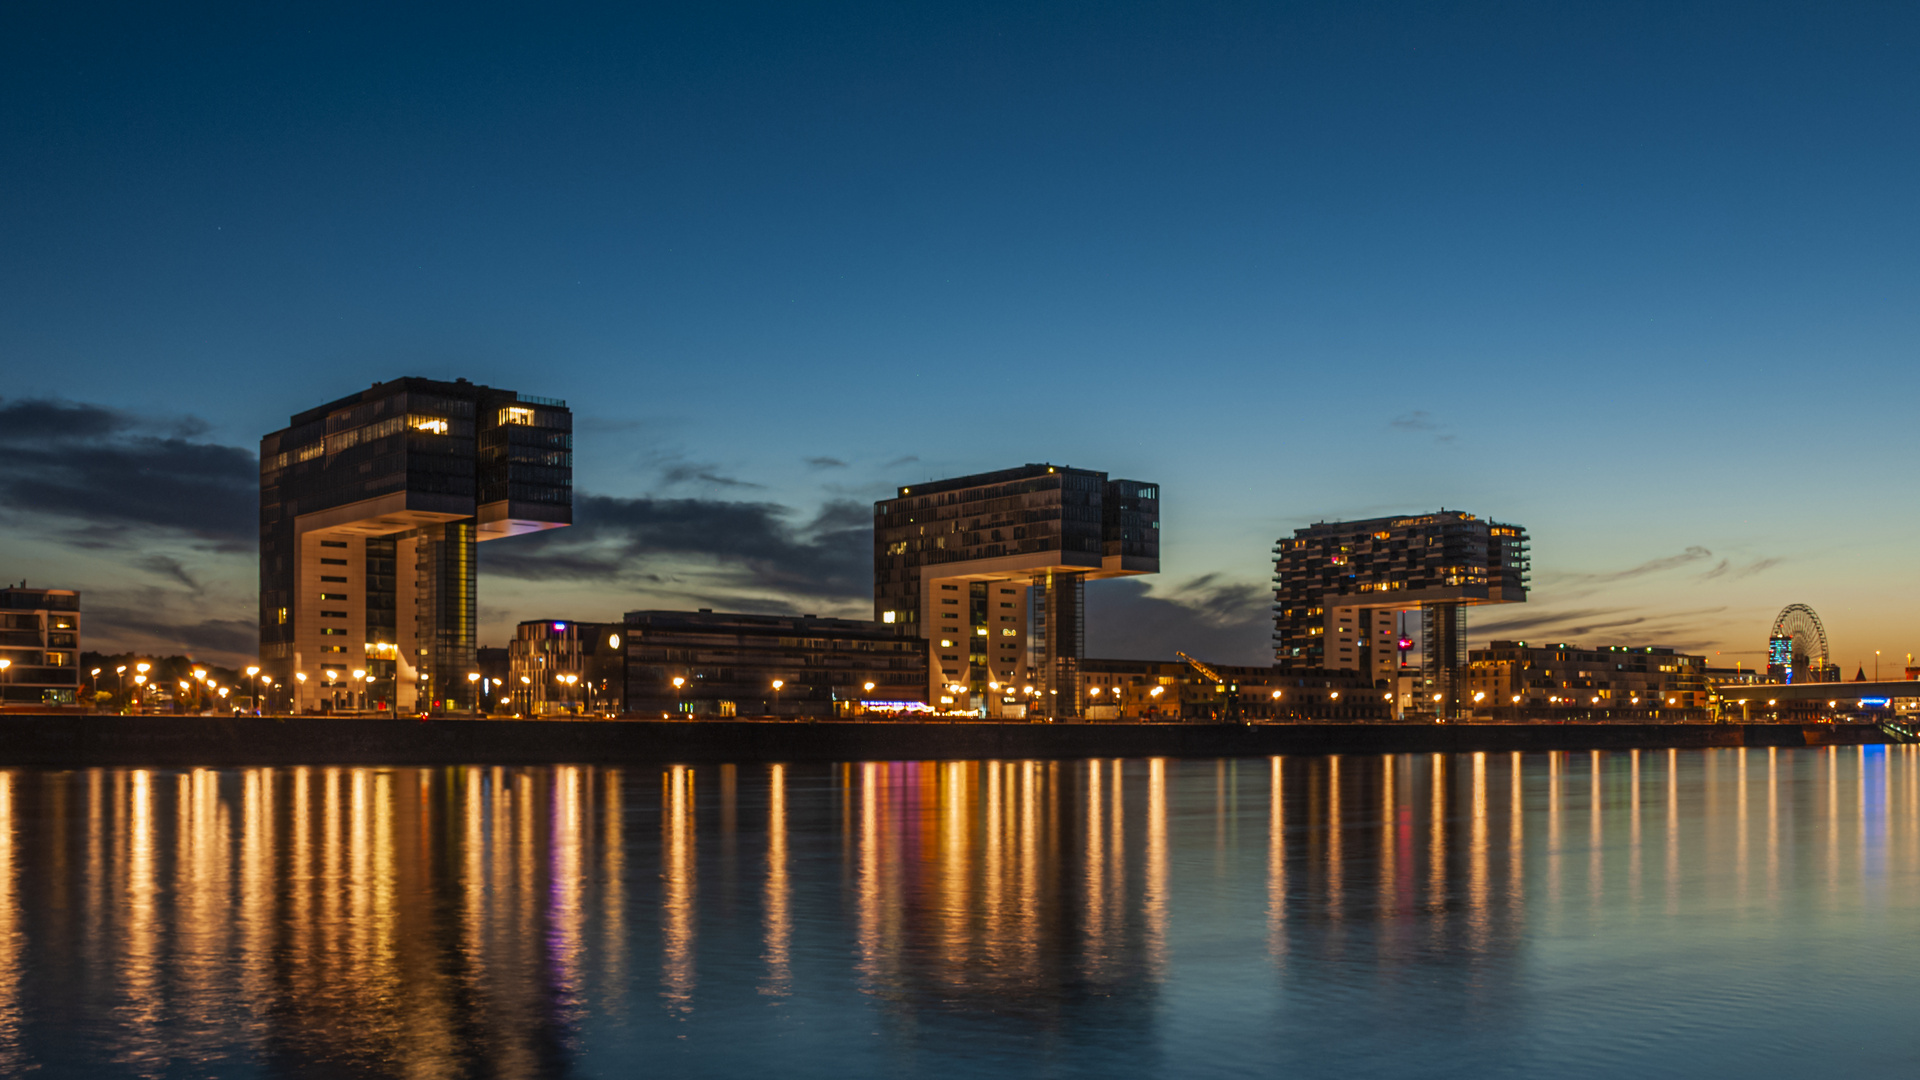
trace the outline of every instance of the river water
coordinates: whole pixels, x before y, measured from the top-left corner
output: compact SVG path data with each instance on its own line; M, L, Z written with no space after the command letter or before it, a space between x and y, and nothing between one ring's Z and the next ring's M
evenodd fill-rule
M0 771L0 1075L83 1076L1115 1076L1912 1077L1920 1066L1920 757L1912 746L1827 749L776 766Z

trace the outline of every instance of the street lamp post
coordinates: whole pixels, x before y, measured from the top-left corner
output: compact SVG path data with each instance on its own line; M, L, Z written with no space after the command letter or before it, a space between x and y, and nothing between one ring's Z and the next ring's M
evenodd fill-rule
M866 719L868 712L868 699L875 688L875 683L871 681L863 682L863 691L861 701L861 716L864 723Z
M480 701L476 685L481 676L478 672L469 672L467 678L470 684L470 693L473 698L473 714L477 719L480 714Z
M774 692L773 712L777 717L779 706L779 695L780 691L784 685L784 680L778 679L774 679L771 684Z
M5 708L5 692L4 687L10 686L10 668L13 662L9 659L0 659L0 709Z
M685 680L683 676L674 676L671 681L675 692L675 718L677 719L682 710L681 693Z
M625 657L619 654L622 638L618 633L609 636L608 643L609 648L614 651L619 662L622 679L622 687L618 702L618 707L613 711L616 716L625 714L628 708L628 669Z

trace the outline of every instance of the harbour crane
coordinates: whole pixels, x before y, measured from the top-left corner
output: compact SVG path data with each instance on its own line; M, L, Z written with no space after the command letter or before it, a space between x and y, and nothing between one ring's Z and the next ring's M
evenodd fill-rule
M1177 649L1176 654L1202 676L1216 685L1216 693L1224 695L1223 708L1215 711L1215 719L1230 723L1239 723L1242 719L1241 701L1238 683L1226 677L1209 665Z

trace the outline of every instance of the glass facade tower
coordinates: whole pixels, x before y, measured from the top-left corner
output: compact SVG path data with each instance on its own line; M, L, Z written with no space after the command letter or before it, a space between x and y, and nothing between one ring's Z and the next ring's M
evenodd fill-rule
M423 710L470 707L475 654L477 543L571 524L571 414L564 403L470 383L403 377L293 416L288 427L263 437L261 448L260 650L263 670L274 680L274 704L299 709Z
M1376 689L1390 686L1399 676L1398 614L1415 610L1421 612L1423 666L1413 709L1445 716L1462 715L1467 662L1465 606L1525 601L1529 570L1527 536L1523 527L1480 519L1471 514L1443 510L1436 513L1311 525L1275 542L1275 658L1278 669L1294 672L1347 671L1372 679Z
M875 503L875 619L903 627L927 643L930 701L949 709L991 716L1081 716L1077 676L1084 651L1084 585L1087 580L1158 572L1159 504L1157 484L1108 478L1105 473L1044 464L1028 466L902 487L893 498Z

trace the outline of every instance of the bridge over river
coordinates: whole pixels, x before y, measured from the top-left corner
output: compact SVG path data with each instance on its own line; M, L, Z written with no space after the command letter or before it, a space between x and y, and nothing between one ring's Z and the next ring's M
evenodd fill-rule
M1736 684L1719 687L1723 717L1729 720L1760 722L1775 719L1799 720L1834 717L1884 719L1909 711L1920 712L1920 680L1888 680L1865 682L1813 682L1786 684Z

